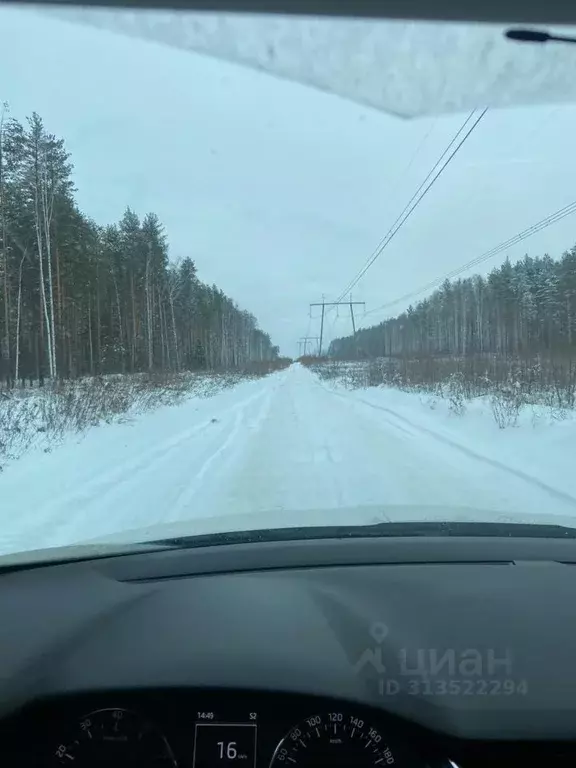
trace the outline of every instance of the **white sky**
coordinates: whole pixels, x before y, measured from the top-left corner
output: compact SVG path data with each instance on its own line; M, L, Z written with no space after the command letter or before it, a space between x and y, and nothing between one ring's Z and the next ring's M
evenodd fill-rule
M365 262L462 122L462 114L406 121L305 86L189 52L43 16L34 11L2 7L1 100L9 102L12 115L22 120L34 110L41 114L49 130L65 139L74 163L80 208L101 224L118 220L128 204L141 215L154 210L166 226L172 258L190 256L196 261L201 280L216 283L257 318L285 354L295 355L297 339L308 331L317 336L319 321L308 322L308 302L336 297ZM391 301L466 262L576 199L576 105L550 105L491 111L397 237L354 290L354 299L366 301L367 310ZM558 255L576 243L576 214L508 251L512 260L526 253ZM349 317L331 315L326 324L326 340L350 332ZM484 271L505 258L504 254L483 266ZM415 152L426 132L431 132L415 158ZM370 324L386 317L372 314Z

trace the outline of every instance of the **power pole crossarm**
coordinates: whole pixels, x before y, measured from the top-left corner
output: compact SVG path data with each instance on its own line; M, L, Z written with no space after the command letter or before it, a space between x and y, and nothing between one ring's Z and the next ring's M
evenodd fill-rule
M308 342L317 341L319 340L319 337L305 336L300 339L299 342L300 345L304 344L304 356L306 355Z
M314 307L322 307L319 350L319 355L321 358L322 352L322 347L324 324L325 309L328 307L332 307L345 306L350 308L353 330L354 336L356 335L355 320L353 310L353 306L361 306L365 307L365 302L353 301L351 299L348 301L344 301L328 302L324 301L320 302L310 303L310 310Z

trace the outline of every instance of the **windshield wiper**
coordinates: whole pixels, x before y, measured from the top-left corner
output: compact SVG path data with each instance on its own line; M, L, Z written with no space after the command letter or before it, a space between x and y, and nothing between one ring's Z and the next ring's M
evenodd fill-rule
M235 531L223 533L205 534L170 538L148 542L166 547L183 548L190 548L230 544L321 539L379 538L400 537L498 537L521 538L576 538L576 529L558 525L490 522L393 522L383 522L370 525L346 526L324 526L296 527Z
M533 42L540 43L553 42L576 43L576 39L575 37L551 34L544 31L520 28L518 29L510 29L506 31L505 35L508 39L520 42Z

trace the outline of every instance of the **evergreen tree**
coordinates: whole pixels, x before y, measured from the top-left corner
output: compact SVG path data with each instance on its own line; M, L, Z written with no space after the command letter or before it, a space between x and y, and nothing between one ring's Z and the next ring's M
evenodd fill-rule
M542 257L525 257L513 265L508 261L493 269L486 278L479 275L453 282L445 281L437 291L399 315L370 328L358 330L355 338L349 337L334 340L330 346L328 354L334 357L349 359L356 357L356 347L367 357L400 356L465 356L489 354L504 357L519 356L527 358L539 355L567 358L576 357L576 245L556 261L546 254Z
M199 281L194 262L188 257L178 265L170 263L166 233L156 214L149 212L142 220L128 207L119 223L99 226L77 208L72 180L72 165L63 141L47 131L40 116L34 113L24 125L9 117L6 108L0 114L0 378L10 386L17 379L43 382L45 376L73 377L90 374L238 367L250 362L276 359L278 352L251 314L239 309L222 291Z

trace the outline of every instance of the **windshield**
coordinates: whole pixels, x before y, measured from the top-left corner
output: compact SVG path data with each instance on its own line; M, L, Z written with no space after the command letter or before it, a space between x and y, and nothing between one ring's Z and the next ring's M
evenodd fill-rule
M576 527L576 482L572 447L576 444L576 79L576 45L521 43L505 38L505 27L424 23L2 7L1 85L0 148L0 555L93 542L134 542L244 530L382 524L432 522L554 524Z

